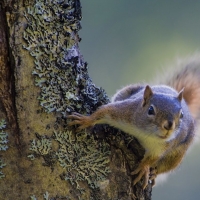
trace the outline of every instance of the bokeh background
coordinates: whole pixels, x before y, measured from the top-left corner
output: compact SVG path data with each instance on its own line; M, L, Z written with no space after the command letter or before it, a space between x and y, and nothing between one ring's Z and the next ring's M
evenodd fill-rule
M177 0L173 1L151 0L105 0L97 1L81 0L83 13L82 26L80 33L82 40L80 44L81 52L88 63L90 75L96 85L105 89L110 97L120 88L130 83L145 82L152 81L157 75L159 71L163 73L166 69L174 63L177 57L183 58L193 54L200 50L200 1L190 0ZM200 200L200 142L191 148L180 167L174 172L170 174L165 182L157 184L153 191L153 200Z

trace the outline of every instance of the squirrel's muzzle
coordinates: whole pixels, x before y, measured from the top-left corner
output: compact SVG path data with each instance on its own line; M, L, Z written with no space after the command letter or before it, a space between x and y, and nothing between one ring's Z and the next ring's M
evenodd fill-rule
M173 130L175 127L175 122L171 120L165 120L162 124L162 128L168 131L171 130Z

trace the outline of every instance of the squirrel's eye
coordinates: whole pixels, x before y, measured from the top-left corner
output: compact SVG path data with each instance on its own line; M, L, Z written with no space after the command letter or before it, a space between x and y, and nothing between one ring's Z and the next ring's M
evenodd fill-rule
M183 111L181 111L180 114L180 118L183 118Z
M148 115L155 115L155 112L153 106L150 106L148 111Z

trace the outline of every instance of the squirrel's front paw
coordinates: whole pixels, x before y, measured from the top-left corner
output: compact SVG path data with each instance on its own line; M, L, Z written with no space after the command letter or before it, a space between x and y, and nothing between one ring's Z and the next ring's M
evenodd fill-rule
M69 115L68 118L73 120L67 124L69 124L69 126L75 125L79 125L80 126L76 129L79 131L86 128L90 126L92 126L92 119L91 121L90 116L85 116L75 112L73 113L71 114L73 115Z
M135 175L137 174L136 178L135 178L133 183L134 185L138 182L144 177L143 184L143 189L145 189L148 184L150 171L150 167L148 166L138 166L132 173L131 171L131 175Z

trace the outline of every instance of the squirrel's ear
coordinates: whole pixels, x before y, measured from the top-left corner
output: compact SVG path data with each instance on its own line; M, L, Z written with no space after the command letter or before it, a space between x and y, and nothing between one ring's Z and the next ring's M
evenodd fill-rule
M143 101L142 106L145 106L146 104L149 100L153 94L151 87L148 85L147 85L144 91Z
M183 95L184 89L183 87L182 89L179 93L177 97L180 102L181 102L182 98L183 100Z

